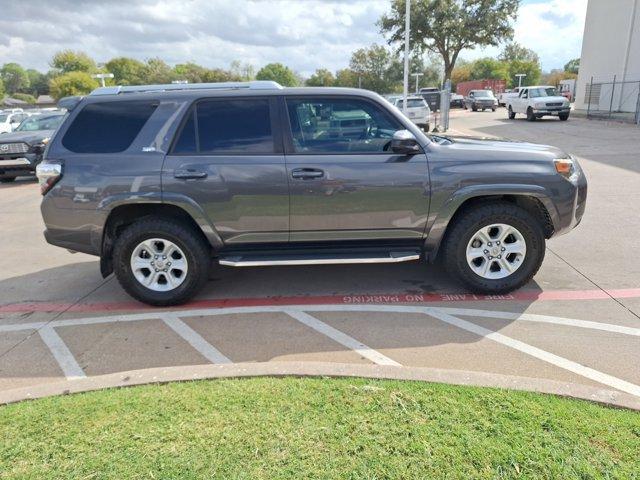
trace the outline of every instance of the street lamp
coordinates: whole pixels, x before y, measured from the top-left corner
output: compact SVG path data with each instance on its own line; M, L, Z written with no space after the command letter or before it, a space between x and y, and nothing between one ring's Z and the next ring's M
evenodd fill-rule
M403 112L406 113L407 111L408 84L409 72L409 48L410 26L410 3L412 3L408 0L404 3L406 4L405 17L405 34L404 57L404 68L403 91Z
M102 88L103 87L105 87L105 78L114 78L114 74L110 73L98 73L100 74L96 74L92 75L92 78L95 78L100 79Z
M416 79L416 86L415 93L418 93L419 89L419 76L421 76L425 74L423 73L419 73L417 72L412 74L415 75Z
M514 76L518 77L518 88L522 87L521 86L523 76L524 77L526 77L526 74L525 74L519 73L521 74L517 74Z

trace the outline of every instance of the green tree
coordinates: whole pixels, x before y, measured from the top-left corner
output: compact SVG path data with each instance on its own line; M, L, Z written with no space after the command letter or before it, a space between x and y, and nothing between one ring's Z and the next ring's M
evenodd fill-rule
M499 59L504 62L519 61L525 61L534 62L540 64L540 60L538 54L534 51L525 47L514 41L507 44L499 56Z
M108 61L105 65L106 71L114 74L114 84L119 85L139 85L144 83L145 64L136 59L125 57L117 57Z
M0 100L2 100L4 98L5 94L5 90L4 83L0 77Z
M463 59L459 59L456 66L452 71L451 75L452 91L455 91L455 89L459 83L471 80L472 78L472 71L473 63L467 61Z
M178 80L185 80L191 83L201 83L205 81L204 79L206 74L207 70L206 68L192 62L187 62L189 63L175 65L174 70L175 75Z
M270 63L261 68L256 75L256 80L271 80L276 82L283 86L294 86L297 84L298 80L295 74L292 70L280 63Z
M519 0L411 0L411 14L410 37L411 44L419 51L429 51L440 55L443 59L445 78L451 78L451 74L460 53L464 49L472 49L478 47L495 46L513 37L513 22L517 15ZM399 45L404 39L405 13L406 0L393 0L390 13L380 18L379 25L382 33L388 35L389 43Z
M249 81L255 79L255 70L253 65L235 60L236 61L231 62L230 69L230 73L234 78L238 78L240 82L241 81Z
M350 61L350 70L354 72L358 80L358 85L362 87L382 94L390 92L394 90L394 85L397 81L397 74L403 70L398 71L398 64L396 60L389 50L383 46L374 44L367 48L362 48L355 51L352 55Z
M177 78L173 69L168 64L159 58L152 58L148 60L144 66L142 78L144 84L166 84Z
M56 53L51 62L52 67L62 73L67 73L77 71L92 73L97 69L95 61L85 53L80 51L64 50Z
M530 61L523 61L517 60L508 63L508 87L512 88L518 85L518 78L514 75L519 74L524 74L526 75L522 80L522 86L531 85L535 85L539 83L541 75L541 69L538 63Z
M35 96L41 95L45 95L49 93L49 83L50 79L48 75L42 73L34 69L27 69L26 72L29 78L30 90Z
M471 80L496 79L502 79L506 81L509 79L509 74L508 63L503 62L489 57L485 57L474 61L471 66Z
M14 93L13 98L27 102L27 103L32 105L36 103L36 98L32 95L24 93Z
M71 72L54 77L50 82L50 94L57 100L65 96L82 95L86 95L99 86L97 81L87 72L73 71Z
M358 86L358 78L357 74L348 68L337 70L335 78L334 86L343 87L347 87L352 88Z
M308 86L325 86L323 87L333 86L335 82L335 78L332 72L326 69L317 69L314 74L307 79L305 83Z
M17 63L6 63L0 70L0 77L4 84L7 94L12 95L17 92L25 92L29 87L29 77L26 71Z
M580 58L576 58L571 60L566 64L564 65L564 69L567 73L568 72L575 74L578 74L578 72L580 64Z

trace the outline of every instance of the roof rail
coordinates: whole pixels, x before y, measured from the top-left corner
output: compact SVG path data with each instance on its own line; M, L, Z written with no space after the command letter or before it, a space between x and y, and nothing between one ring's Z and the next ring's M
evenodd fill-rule
M283 87L275 81L250 81L248 82L230 82L208 83L182 84L165 84L147 85L125 86L118 86L100 87L94 90L90 94L91 96L104 95L115 95L123 93L138 93L149 92L172 91L191 90L214 89L238 89L265 90L282 89Z

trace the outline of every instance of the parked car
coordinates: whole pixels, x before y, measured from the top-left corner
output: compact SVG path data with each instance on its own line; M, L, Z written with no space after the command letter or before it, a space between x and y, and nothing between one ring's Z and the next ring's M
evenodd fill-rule
M497 107L497 100L491 90L471 90L464 101L464 109L470 109L473 111L489 109L495 111Z
M569 118L570 112L570 102L564 97L559 95L554 87L550 86L531 86L522 88L518 97L514 98L509 98L507 102L509 119L514 119L517 113L525 114L528 121L533 121L544 116L557 116L560 120L565 121Z
M431 110L422 96L411 96L407 98L407 106L406 113L407 117L426 132L428 132L430 128L430 122ZM404 102L402 97L395 99L395 106L404 113L403 102Z
M518 97L521 89L526 87L517 87L515 88L510 90L506 90L505 92L499 94L497 98L498 98L498 105L501 106L506 106L507 104L507 100L510 98L514 98Z
M464 106L464 96L456 93L451 93L450 98L450 106L452 107L456 107L463 108Z
M3 134L11 132L20 125L20 124L24 119L28 118L29 114L19 111L15 112L3 112L0 116L0 134Z
M206 283L213 258L221 265L236 267L346 263L393 263L442 257L447 270L474 292L497 294L511 291L527 283L539 269L545 253L545 239L568 232L580 222L585 209L587 183L577 159L554 147L472 138L430 137L379 95L360 89L324 88L283 88L274 82L111 87L100 88L84 98L70 98L61 102L71 111L48 144L46 158L37 168L43 199L41 208L49 244L98 256L103 277L114 272L122 287L132 296L151 305L171 305L187 301ZM331 125L333 118L351 118L357 122ZM364 111L367 125L360 123Z
M0 182L12 182L19 176L34 175L37 165L41 162L45 148L55 130L62 121L64 114L60 113L30 116L19 125L14 132L0 136Z

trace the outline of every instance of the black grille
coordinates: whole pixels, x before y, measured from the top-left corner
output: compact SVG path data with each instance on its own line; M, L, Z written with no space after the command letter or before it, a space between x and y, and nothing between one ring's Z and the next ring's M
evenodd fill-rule
M558 107L562 106L562 104L561 102L557 103L555 102L551 102L553 103L546 103L546 106L549 107Z
M29 145L23 142L17 143L0 143L0 155L7 154L12 154L27 153L29 149Z

